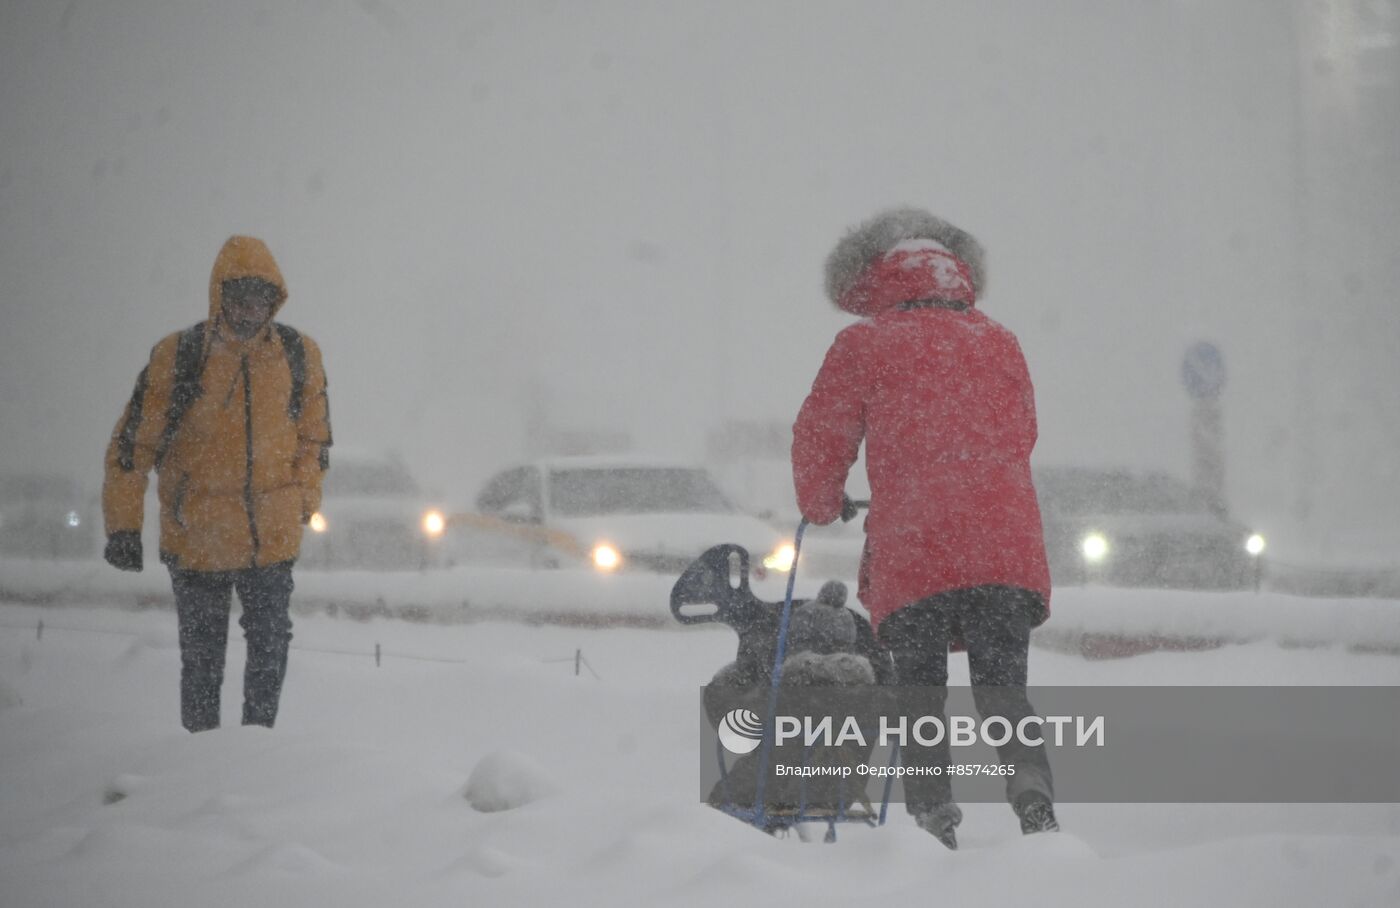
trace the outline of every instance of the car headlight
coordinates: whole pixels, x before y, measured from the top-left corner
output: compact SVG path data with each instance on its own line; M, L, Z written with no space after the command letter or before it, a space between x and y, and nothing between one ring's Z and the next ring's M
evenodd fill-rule
M324 533L327 528L327 523L326 519L322 513L318 511L311 515L308 521L308 525L313 532L320 533Z
M438 538L444 533L446 526L446 519L442 512L432 508L424 513L421 524L423 532L430 538Z
M69 511L65 517L65 524L71 528L77 528L82 524L81 516L75 511Z
M787 572L792 569L796 556L796 549L792 543L784 542L763 558L762 563L765 568L782 572Z
M423 533L430 539L437 539L447 527L447 520L438 509L423 512Z
M1080 543L1080 550L1085 560L1092 564L1096 564L1104 560L1109 551L1109 544L1107 539L1102 533L1092 532L1083 537Z
M1262 554L1266 547L1266 538L1260 534L1256 533L1250 535L1246 540L1244 544L1245 549L1248 554L1256 557Z
M622 557L619 551L611 544L604 542L600 542L590 551L590 561L597 570L604 572L611 572L617 570L622 565Z

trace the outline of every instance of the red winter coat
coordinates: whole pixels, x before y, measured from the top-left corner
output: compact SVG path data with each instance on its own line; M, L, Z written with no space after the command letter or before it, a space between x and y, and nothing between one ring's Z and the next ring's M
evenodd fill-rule
M911 281L908 253L896 250L877 260L838 304L867 317L837 334L795 423L792 455L797 500L802 513L815 524L827 524L840 516L845 480L864 438L871 495L858 595L876 625L899 608L943 591L990 584L1020 587L1042 594L1048 615L1050 585L1039 508L1028 461L1037 436L1032 383L1015 335L973 307L974 293L943 294L949 274ZM950 255L931 253L961 266L951 277L967 278L967 267ZM904 305L931 295L945 297L939 304Z

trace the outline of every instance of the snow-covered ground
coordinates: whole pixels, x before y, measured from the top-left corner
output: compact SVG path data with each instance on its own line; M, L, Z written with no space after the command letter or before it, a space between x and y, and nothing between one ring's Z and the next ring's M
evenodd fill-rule
M168 611L0 605L0 903L7 906L291 904L353 906L499 904L750 904L771 899L793 904L1108 905L1400 905L1400 805L1061 805L1062 835L1022 838L1005 805L967 804L959 853L946 852L897 810L882 830L844 828L835 847L766 837L698 803L697 687L733 655L733 635L723 629L671 632L626 628L592 629L490 622L453 625L299 616L281 717L275 731L231 727L191 737L178 727L178 656L173 617ZM1331 646L1296 650L1271 641L1097 662L1036 648L1031 673L1037 684L1400 684L1400 658ZM237 717L243 647L231 646L223 707L227 721ZM964 660L954 659L954 683L966 683Z

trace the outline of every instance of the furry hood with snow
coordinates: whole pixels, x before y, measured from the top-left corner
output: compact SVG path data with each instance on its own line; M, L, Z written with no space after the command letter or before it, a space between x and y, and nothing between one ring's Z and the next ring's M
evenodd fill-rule
M828 297L839 308L861 315L870 314L857 302L852 301L850 294L867 270L902 243L915 240L930 241L941 246L967 267L974 295L980 299L986 282L985 253L980 243L969 233L923 210L912 208L898 208L882 212L853 228L839 241L826 260L825 280Z

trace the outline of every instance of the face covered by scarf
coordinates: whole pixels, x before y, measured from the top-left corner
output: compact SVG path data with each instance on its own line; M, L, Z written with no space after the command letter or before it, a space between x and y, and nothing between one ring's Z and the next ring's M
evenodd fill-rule
M221 284L223 321L234 335L241 340L246 340L254 336L269 320L281 292L276 286L260 278L249 277L226 280Z

